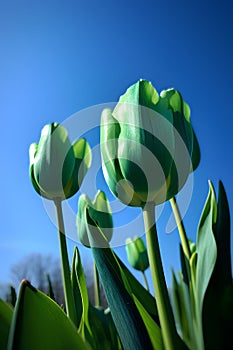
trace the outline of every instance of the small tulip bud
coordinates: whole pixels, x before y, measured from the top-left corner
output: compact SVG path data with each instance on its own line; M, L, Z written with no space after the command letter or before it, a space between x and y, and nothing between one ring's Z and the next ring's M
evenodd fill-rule
M135 237L133 240L129 238L126 241L126 249L127 257L129 262L132 267L143 272L148 268L149 264L147 251L143 241L140 237Z

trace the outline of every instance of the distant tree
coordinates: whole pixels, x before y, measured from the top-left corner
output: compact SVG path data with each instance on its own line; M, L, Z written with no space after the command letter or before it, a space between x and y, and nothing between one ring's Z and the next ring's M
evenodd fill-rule
M5 299L12 303L14 302L13 288L17 291L22 280L26 279L34 286L46 294L50 295L50 297L54 297L55 301L60 305L64 305L64 298L60 264L59 258L55 258L51 255L46 255L38 253L33 253L26 256L14 265L12 266L10 271L12 280L5 293ZM93 261L86 256L83 262L82 260L84 270L90 302L94 305L94 290L93 267ZM103 292L102 286L100 286L101 300L104 307L108 306Z
M33 253L26 256L17 263L12 266L11 270L12 284L15 288L17 290L22 280L25 279L29 280L31 284L46 294L48 294L50 287L48 279L48 275L51 282L52 288L54 293L55 299L59 304L64 304L64 299L62 283L60 264L60 260L58 258L54 258L50 255L45 255L38 253Z

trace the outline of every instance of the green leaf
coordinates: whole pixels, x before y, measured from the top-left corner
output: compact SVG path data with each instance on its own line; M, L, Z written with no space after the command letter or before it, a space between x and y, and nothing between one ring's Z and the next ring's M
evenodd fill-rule
M190 267L189 262L186 256L185 256L181 243L180 246L180 259L182 271L184 282L188 285L190 278Z
M197 243L196 247L197 253L196 276L196 282L194 290L195 296L195 305L197 328L197 337L200 341L199 346L200 350L204 348L202 330L202 317L203 303L206 292L211 276L213 272L217 257L217 249L213 229L213 224L215 224L217 216L217 206L215 194L214 189L210 181L209 183L209 192L200 221L198 229Z
M93 349L98 350L106 349L117 350L119 349L118 344L118 338L115 327L110 314L107 314L102 310L97 309L90 304L88 296L88 292L84 273L78 248L75 247L73 258L71 275L73 290L75 298L75 304L78 322L78 331L81 336L91 345Z
M186 344L190 349L197 349L196 339L193 326L193 314L192 303L188 286L180 275L179 281L176 277L174 272L172 270L172 282L171 297L174 313L176 324L179 332L182 338Z
M161 330L160 328L149 314L144 307L140 302L134 294L133 297L133 298L136 305L142 318L150 338L152 344L154 349L159 350L163 350L164 348L162 337Z
M82 349L87 350L89 349L78 334L72 322L68 318L60 307L51 299L41 292L32 287L29 282L24 280L21 285L18 299L16 305L11 326L8 345L8 350L42 350L62 350L66 349L73 350Z
M13 309L5 302L1 299L0 300L0 349L3 350L7 349L8 338L11 322L13 313Z
M89 320L94 340L95 340L95 350L111 349L112 350L120 350L121 347L118 335L109 309L105 310L99 308L93 307L90 303L89 312Z
M152 349L152 345L144 324L132 298L126 290L117 270L116 263L112 264L114 259L110 249L92 248L92 250L101 281L104 289L108 304L112 313L112 317L121 340L124 350L129 350L136 349L134 350Z
M210 187L209 192L207 199L201 218L198 229L197 244L197 253L196 280L196 286L197 308L198 312L201 314L204 297L211 275L213 271L217 256L217 249L213 231L213 225L216 221L217 206L214 189L211 183L209 183Z
M150 315L157 323L159 326L159 319L158 315L157 306L155 300L152 296L142 285L134 276L128 269L118 256L112 251L112 254L115 260L117 261L118 267L119 278L121 278L124 285L129 294L134 295L143 306ZM112 264L114 264L114 260L113 259ZM117 267L114 268L117 270Z
M92 345L94 340L92 336L92 333L89 322L89 303L88 292L84 273L78 248L76 246L74 250L72 265L71 278L74 296L76 312L78 321L77 324L79 334L85 339Z
M223 288L228 285L232 283L231 257L230 230L230 215L229 206L225 190L223 185L221 181L219 183L218 197L217 218L216 224L214 228L215 237L217 246L217 259L213 276L215 281L216 288Z
M230 237L230 218L229 207L226 194L222 183L220 181L219 186L217 212L217 220L214 226L214 231L217 247L217 259L206 294L203 307L203 321L204 333L205 349L218 349L222 348L227 349L229 344L233 344L233 287L231 269Z

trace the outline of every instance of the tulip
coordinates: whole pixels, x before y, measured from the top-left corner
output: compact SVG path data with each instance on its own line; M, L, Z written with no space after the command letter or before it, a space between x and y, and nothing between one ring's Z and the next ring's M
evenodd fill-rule
M147 250L142 239L139 237L135 237L133 240L129 238L126 241L126 248L127 258L129 262L132 267L143 272L148 268L149 264L147 252Z
M30 156L30 176L33 186L37 193L46 198L52 200L64 200L74 195L79 189L86 173L91 163L91 151L86 139L80 139L72 145L68 137L66 129L57 123L52 123L47 125L42 129L41 136L38 144L34 143L30 146L29 154Z
M77 320L74 297L71 282L67 247L65 233L65 228L62 210L62 201L74 195L79 189L86 173L91 163L91 151L89 146L85 139L80 139L72 145L68 137L66 129L57 123L52 123L47 125L42 129L41 136L38 144L34 143L30 146L29 152L30 160L30 167L29 169L31 181L36 192L43 197L48 199L53 200L56 210L61 259L62 274L65 302L67 313L70 319L76 324Z
M150 82L141 80L129 88L120 98L118 103L113 111L106 109L102 112L101 121L101 148L103 173L110 190L126 205L142 207L149 202L157 205L173 197L184 185L190 172L196 168L199 162L199 147L190 120L190 111L188 106L183 100L181 95L177 90L171 89L164 91L159 95Z
M82 244L88 247L95 246L104 247L108 246L108 242L111 240L113 231L113 224L112 215L109 203L106 196L104 192L98 191L93 201L86 195L82 194L79 198L78 207L78 212L76 221L76 225L79 238Z
M101 121L101 144L102 166L105 179L112 193L125 204L142 208L147 244L149 262L162 332L165 349L183 349L182 343L178 335L171 307L163 269L157 233L155 215L155 206L174 197L184 185L190 173L198 166L200 158L200 152L197 140L190 121L190 109L178 91L174 89L163 91L159 95L151 83L145 80L141 80L129 87L124 95L122 95L113 111L106 109L102 112Z

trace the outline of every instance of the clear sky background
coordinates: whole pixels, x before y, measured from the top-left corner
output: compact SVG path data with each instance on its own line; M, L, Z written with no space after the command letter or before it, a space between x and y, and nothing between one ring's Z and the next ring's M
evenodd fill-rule
M39 140L40 131L44 125L53 121L61 122L80 110L98 104L117 100L126 89L140 78L149 79L158 90L174 87L182 92L184 99L190 104L192 121L200 144L202 156L201 163L195 174L193 195L188 212L184 220L190 238L195 239L196 229L208 190L207 180L211 179L216 187L220 178L224 182L233 216L233 161L232 157L233 147L232 87L233 73L233 9L231 0L213 1L193 1L181 0L173 1L139 0L59 1L9 1L0 1L0 106L1 134L0 141L1 163L1 220L0 243L0 284L10 281L10 267L22 257L33 252L39 252L58 256L59 250L56 230L46 213L40 198L33 189L28 176L28 149L30 144ZM158 223L159 235L167 280L170 281L170 267L179 268L178 237L177 230L170 234L164 233L166 222L165 217ZM88 259L88 249L80 248L83 259ZM124 247L115 250L125 261ZM69 239L69 249L71 255L75 243ZM170 216L169 203L165 211ZM76 207L78 195L73 199Z

